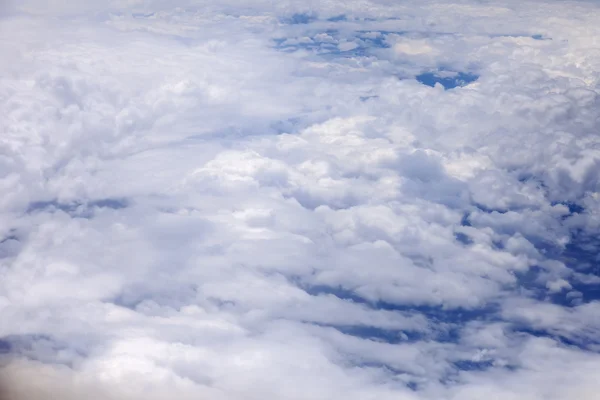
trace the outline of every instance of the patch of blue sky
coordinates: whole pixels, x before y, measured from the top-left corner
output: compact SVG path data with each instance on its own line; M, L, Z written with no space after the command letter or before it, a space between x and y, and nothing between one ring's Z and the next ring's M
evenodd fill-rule
M573 269L581 272L592 271L590 272L600 273L600 260L599 255L600 247L600 243L597 238L581 232L573 232L571 235L570 241L565 247L561 254L561 261L562 261L571 265Z
M537 250L547 258L559 261L572 271L572 275L568 279L569 286L560 291L551 291L546 285L546 279L547 271L539 266L531 266L526 273L517 274L519 286L528 291L529 297L542 301L569 307L600 300L600 241L596 234L584 233L580 231L573 231L569 243L563 248L558 246L531 240ZM580 213L584 211L582 207L573 203L568 203L571 214Z
M570 241L566 246L559 259L568 267L577 273L577 278L570 281L572 288L572 292L576 292L577 296L565 294L565 298L560 303L565 305L574 304L588 303L592 301L600 300L600 241L597 235L593 234L585 234L578 232L573 234Z
M548 290L545 285L546 283L544 279L541 279L546 272L545 269L537 265L533 265L524 272L515 272L515 274L519 288L521 288L528 297L534 298L537 300L543 301L548 299Z
M594 336L586 335L588 336L578 335L577 333L568 335L550 331L545 329L535 329L528 326L513 325L511 328L514 333L538 337L542 337L551 339L565 346L578 348L579 349L590 351L595 351L596 346L600 343L600 339Z
M387 48L391 47L388 41L388 35L403 35L407 32L399 31L393 31L373 30L370 31L357 31L357 37L367 46L377 48Z
M494 366L494 360L482 360L478 361L472 360L460 360L453 363L454 367L461 371L482 371L490 368Z
M404 304L394 304L380 301L370 302L350 290L323 286L305 287L305 291L313 295L324 294L332 294L339 298L368 306L378 310L395 311L404 313L424 316L435 325L435 329L428 332L389 330L365 326L340 326L332 327L343 333L369 340L374 340L389 343L413 342L424 340L433 340L443 343L459 343L463 327L470 322L479 321L492 322L501 320L499 313L500 306L496 304L489 304L484 307L476 309L451 309L433 306L419 306ZM572 285L574 290L566 290L560 293L550 293L545 284L545 280L538 280L539 274L545 273L542 268L534 266L527 273L520 275L518 285L524 290L523 294L542 302L549 302L570 307L582 303L575 300L585 297L585 302L600 299L600 285ZM565 345L586 349L592 344L598 344L582 336L566 336L539 329L534 329L529 326L514 324L514 331L518 333L526 333L533 336L551 338ZM456 367L463 370L485 369L492 366L491 361L473 362L465 361L457 363Z
M294 52L300 50L305 50L318 53L337 51L337 39L334 39L329 33L324 33L320 35L290 38L278 38L274 40L277 49L288 52Z
M519 287L525 290L528 296L539 301L551 303L566 307L572 307L595 301L600 300L600 241L597 234L574 229L570 234L570 241L563 247L531 237L527 238L545 258L559 261L574 272L568 279L569 286L560 291L550 290L547 286L548 273L545 269L538 266L531 266L526 273L517 274ZM566 201L564 202L551 202L553 206L561 204L568 208L569 213L561 217L562 222L572 217L586 212L585 208L576 202ZM478 211L489 213L497 212L501 213L505 210L493 210L478 206ZM470 226L469 214L465 214L461 225ZM531 180L531 177L525 177L520 181L525 182ZM461 241L461 237L456 239Z
M374 50L381 49L386 49L391 47L388 39L389 35L402 35L406 33L402 31L384 31L380 30L358 31L352 34L344 35L338 30L334 29L327 30L303 37L285 38L280 38L274 39L275 47L280 50L288 52L292 52L300 50L305 50L317 53L343 57L365 57L371 55Z
M473 309L451 308L445 308L441 306L430 306L406 304L396 304L382 301L372 302L360 296L353 291L341 288L336 288L328 286L309 286L303 285L303 289L312 295L326 294L330 294L342 299L365 305L373 309L400 312L410 315L412 314L421 315L433 322L437 324L436 331L432 333L432 338L441 342L454 342L458 340L461 327L465 324L472 321L494 321L498 320L499 305L495 304L489 304L482 307ZM373 333L365 329L364 334ZM390 331L389 335L395 335L396 333ZM356 332L360 333L362 331L358 330ZM381 335L385 337L385 332Z
M456 240L461 243L468 246L469 245L473 244L473 241L470 236L467 235L461 232L455 232L454 235Z
M476 81L479 77L479 75L469 72L459 72L451 74L442 71L438 72L426 72L416 76L416 80L422 84L432 87L439 83L443 86L445 90L453 89L457 87L462 87Z
M439 379L439 382L445 385L454 385L459 384L462 380L461 375L467 373L478 373L491 370L495 370L514 371L518 369L515 365L502 362L501 364L494 359L476 360L462 359L464 360L458 360L451 362L450 367Z
M437 327L431 332L410 332L363 326L333 327L341 332L365 339L390 343L411 342L423 340L433 340L445 343L458 343L461 338L462 327L473 321L500 322L499 305L493 304L477 309L451 309L433 306L416 306L408 304L395 304L381 301L371 302L351 290L325 286L304 286L305 290L312 295L331 294L341 299L365 305L373 309L392 311L424 316ZM567 307L571 307L600 299L600 283L586 283L570 280L571 287L558 292L550 290L547 286L547 270L538 266L533 266L526 273L518 275L518 286L523 289L523 294L538 301L552 303ZM574 234L572 240L562 252L554 253L549 251L548 255L566 263L567 267L596 276L600 276L600 241L595 236ZM600 343L583 335L567 335L540 329L536 329L526 325L512 324L515 333L541 337L545 337L555 340L563 345L587 350ZM483 370L494 367L492 360L476 361L463 360L453 364L457 369L463 371ZM585 212L584 208L575 203L567 203L571 214ZM456 234L456 239L466 245L471 243L467 235ZM469 225L468 214L464 214L463 225ZM539 242L534 245L540 246Z
M557 293L548 293L543 299L549 302L566 307L572 307L591 302L600 300L600 283L589 283L585 284L572 281L570 283L571 289L562 291Z
M463 226L471 227L472 225L471 221L470 220L470 215L472 215L468 212L462 215L464 216L461 219L460 225Z

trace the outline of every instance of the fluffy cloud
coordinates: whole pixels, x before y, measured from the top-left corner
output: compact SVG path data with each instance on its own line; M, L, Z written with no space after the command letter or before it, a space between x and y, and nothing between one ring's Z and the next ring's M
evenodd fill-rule
M594 2L506 1L494 5L474 2L264 2L131 1L106 3L26 0L0 6L0 53L7 62L0 65L0 306L0 398L197 399L481 399L593 399L598 391L598 264L600 129L597 6Z

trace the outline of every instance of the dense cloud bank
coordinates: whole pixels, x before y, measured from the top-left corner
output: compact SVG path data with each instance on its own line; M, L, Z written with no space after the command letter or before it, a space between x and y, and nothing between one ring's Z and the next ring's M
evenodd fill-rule
M600 342L599 174L600 168L600 3L553 1L211 1L22 1L0 6L0 300L0 399L202 399L553 400L597 398Z

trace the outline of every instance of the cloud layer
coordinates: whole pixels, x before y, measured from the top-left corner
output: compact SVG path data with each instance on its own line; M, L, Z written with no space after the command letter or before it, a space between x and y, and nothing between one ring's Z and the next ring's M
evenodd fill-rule
M80 398L117 399L356 399L533 400L592 399L600 389L596 376L600 363L599 247L600 95L597 2L406 2L384 1L318 2L214 1L45 2L30 0L0 7L0 56L9 61L0 65L0 310L0 399Z

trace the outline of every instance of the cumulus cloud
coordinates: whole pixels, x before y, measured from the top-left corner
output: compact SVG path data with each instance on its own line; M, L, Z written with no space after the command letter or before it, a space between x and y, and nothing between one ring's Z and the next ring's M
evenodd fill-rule
M596 44L598 3L506 0L499 3L432 1L407 2L379 1L348 2L184 1L73 2L28 0L0 5L0 54L6 62L0 65L0 310L0 399L90 398L107 399L430 399L593 399L600 388L595 378L600 362L598 333L599 198L600 56Z

